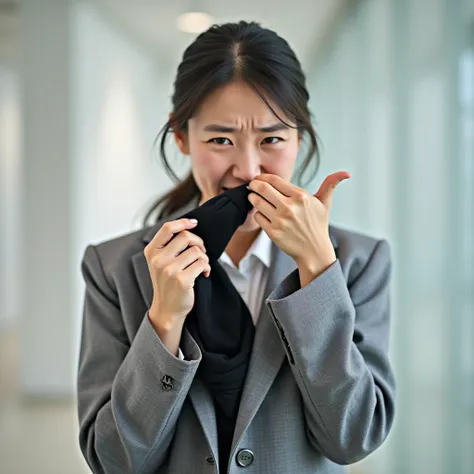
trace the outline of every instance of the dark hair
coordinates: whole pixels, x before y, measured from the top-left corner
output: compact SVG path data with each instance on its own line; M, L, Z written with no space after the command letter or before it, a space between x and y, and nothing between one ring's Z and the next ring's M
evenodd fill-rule
M165 203L156 219L166 217L196 197L201 197L201 193L194 179L192 171L181 182L170 167L166 158L165 147L167 136L175 130L187 132L188 121L193 115L204 98L215 90L235 80L242 80L257 93L280 121L290 126L272 108L267 97L281 109L295 124L300 136L306 132L310 140L310 148L298 176L298 184L312 157L316 157L315 175L319 167L319 154L318 139L311 122L311 114L308 107L309 94L305 84L306 80L299 61L288 43L273 31L262 27L258 22L240 22L215 25L199 35L185 51L177 72L172 99L172 112L171 117L161 130L155 141L161 136L160 155L167 174L178 184L155 202L145 217L145 225L161 204Z

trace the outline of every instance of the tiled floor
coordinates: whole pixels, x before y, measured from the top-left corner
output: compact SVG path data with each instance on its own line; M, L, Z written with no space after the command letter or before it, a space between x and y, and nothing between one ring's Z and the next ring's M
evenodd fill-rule
M79 450L77 439L77 425L75 408L73 400L37 401L23 400L19 397L17 380L18 350L14 333L0 333L0 474L91 474Z

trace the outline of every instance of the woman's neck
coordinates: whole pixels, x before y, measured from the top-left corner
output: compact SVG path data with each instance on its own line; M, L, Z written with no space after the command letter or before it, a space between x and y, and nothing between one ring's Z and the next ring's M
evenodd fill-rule
M229 242L225 250L225 251L231 259L235 266L238 268L240 262L247 252L259 234L262 229L258 228L257 230L248 232L236 231Z

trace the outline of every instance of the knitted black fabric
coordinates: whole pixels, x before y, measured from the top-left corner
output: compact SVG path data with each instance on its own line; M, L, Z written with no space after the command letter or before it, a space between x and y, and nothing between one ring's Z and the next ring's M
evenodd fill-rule
M219 195L181 216L183 218L197 218L198 225L189 230L203 239L211 268L209 279L200 274L195 281L195 305L186 319L186 326L198 344L203 354L197 375L202 379L210 391L216 408L220 464L221 472L226 472L239 404L250 358L255 329L248 307L217 260L224 251L229 241L239 226L243 224L252 206L247 197L250 191L246 189L247 183Z

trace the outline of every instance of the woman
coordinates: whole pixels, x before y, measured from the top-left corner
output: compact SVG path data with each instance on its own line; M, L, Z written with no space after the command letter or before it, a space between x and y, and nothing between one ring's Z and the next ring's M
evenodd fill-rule
M78 402L81 450L94 473L219 473L230 472L324 474L345 473L343 465L360 461L383 443L393 423L395 384L387 354L390 313L389 307L390 251L388 243L327 224L333 189L350 175L341 171L326 178L315 196L290 183L300 145L306 134L311 146L302 171L318 153L317 138L311 124L305 78L297 58L285 40L257 24L242 22L211 27L189 46L178 69L169 120L162 131L161 151L166 167L165 140L171 131L181 152L189 156L192 172L151 209L148 218L164 203L154 226L86 249L82 267L86 289L78 381ZM198 223L176 218L230 189L249 183L248 199L254 207L228 243L219 261L248 306L255 328L251 359L242 389L239 408L230 430L222 430L209 387L199 373L204 350L186 328L186 318L194 306L194 280L201 274L209 278L211 270L204 242L192 231Z

